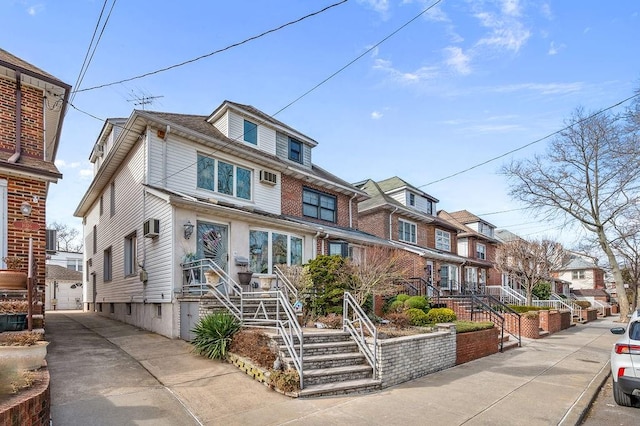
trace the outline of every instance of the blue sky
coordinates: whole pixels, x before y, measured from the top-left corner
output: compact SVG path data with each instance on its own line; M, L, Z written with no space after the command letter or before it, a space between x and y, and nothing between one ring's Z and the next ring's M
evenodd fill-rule
M378 180L397 175L439 199L438 208L450 211L468 209L496 225L527 237L549 236L572 246L578 237L575 230L562 229L531 217L507 196L506 180L496 172L504 161L545 152L545 141L457 176L431 183L503 154L559 130L576 106L593 112L631 96L640 86L640 3L635 1L442 1L426 13L411 21L436 1L351 0L301 22L242 45L175 69L128 82L77 93L72 104L100 119L129 116L138 97L158 97L145 109L207 115L225 99L252 105L271 115L294 102L275 117L320 142L313 152L314 163L352 183L368 178ZM117 1L80 88L85 89L143 74L213 52L331 5L339 1L151 1ZM0 46L74 86L104 1L0 0ZM80 219L71 217L90 181L92 168L87 158L104 122L68 108L57 163L65 178L50 188L47 219L79 227ZM362 54L358 60L297 101L300 97ZM114 1L108 0L100 28ZM399 32L373 47L407 23Z

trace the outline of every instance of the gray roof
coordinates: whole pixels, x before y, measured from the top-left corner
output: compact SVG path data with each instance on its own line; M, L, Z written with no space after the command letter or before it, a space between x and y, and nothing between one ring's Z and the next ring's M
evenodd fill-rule
M602 269L594 263L586 260L581 257L573 256L569 261L564 264L559 270L574 270L595 269Z
M51 279L65 281L77 281L81 282L83 278L83 273L80 271L76 271L62 266L56 265L45 265L46 277L47 279Z
M21 71L25 71L31 75L43 77L53 83L57 82L60 86L65 87L69 86L54 76L14 55L1 48L0 49L0 65L4 64L19 68Z

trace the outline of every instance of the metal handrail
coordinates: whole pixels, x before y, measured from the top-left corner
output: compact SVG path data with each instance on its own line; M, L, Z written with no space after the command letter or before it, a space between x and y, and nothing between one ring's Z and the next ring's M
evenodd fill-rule
M298 290L290 281L279 267L278 265L274 265L274 270L276 277L276 288L280 288L278 281L281 280L285 283L284 288L288 296L292 295L295 301L299 300L298 297Z
M565 302L559 295L555 293L551 293L552 300L557 304L553 306L557 309L567 309L571 311L572 318L576 316L582 319L582 307L570 300L566 300L570 303ZM543 302L542 300L538 302Z
M601 312L603 317L606 316L606 309L609 308L610 310L611 306L611 305L605 302L604 303L595 299L591 300L593 301L589 301L598 308Z
M357 344L360 350L364 355L373 370L373 378L378 378L377 365L377 329L358 304L350 293L345 290L343 302L343 331L348 331ZM365 329L373 339L373 348L369 347L366 340Z
M510 287L502 285L501 288L501 300L505 300L509 303L518 305L526 303L526 297L519 292Z
M183 284L183 293L204 295L209 292L238 319L246 326L269 328L275 328L282 339L300 379L300 389L304 388L303 359L303 348L304 336L294 311L287 297L282 291L278 290L251 292L244 292L241 286L236 282L218 265L210 259L200 259L195 261L182 264L185 280ZM205 270L212 270L220 276L222 283L214 284L202 282ZM246 302L258 301L258 308L251 316L244 313ZM276 308L275 319L270 317L265 303L276 300ZM296 337L299 343L297 351L295 341ZM232 293L238 302L231 298ZM258 316L260 310L264 316Z

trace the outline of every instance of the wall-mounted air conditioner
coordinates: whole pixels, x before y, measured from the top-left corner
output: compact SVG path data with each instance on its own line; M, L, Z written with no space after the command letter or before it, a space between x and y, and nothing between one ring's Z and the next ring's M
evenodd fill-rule
M274 173L265 170L261 170L260 173L260 182L269 184L274 185L277 183L277 175Z
M154 238L158 236L159 234L159 219L149 219L144 222L143 227L143 231L144 237L150 238Z

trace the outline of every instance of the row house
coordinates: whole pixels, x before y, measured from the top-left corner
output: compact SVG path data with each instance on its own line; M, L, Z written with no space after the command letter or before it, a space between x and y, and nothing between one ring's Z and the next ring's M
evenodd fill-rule
M436 216L437 199L403 180L398 177L393 177L377 182L370 179L354 184L366 192L370 198L359 203L358 210L360 229L381 238L387 239L411 255L406 257L412 277L421 277L429 284L438 287L446 293L459 291L460 275L466 259L458 255L458 241L457 228L447 221Z
M372 244L389 244L386 240L359 230L358 205L369 197L365 191L333 175L312 163L312 151L318 145L315 140L251 106L225 101L209 115L190 115L134 110L128 118L106 120L89 157L94 166L94 178L74 213L84 221L84 308L171 337L187 337L197 318L197 303L182 297L186 260L210 258L233 279L247 267L257 278L273 274L276 264L301 265L323 253L357 257L363 248Z
M65 110L71 87L52 75L0 48L0 267L5 268L5 257L18 258L22 261L21 269L30 274L37 293L38 301L41 302L45 281L46 202L49 186L63 177L54 163L59 145ZM41 309L38 303L35 312ZM30 258L33 264L27 265ZM0 290L4 287L0 281Z
M438 217L452 224L457 230L458 255L465 258L461 278L460 291L484 292L486 285L501 285L501 275L494 267L495 255L498 242L494 234L495 226L473 214L465 210L454 212L447 212L443 210L438 212Z

